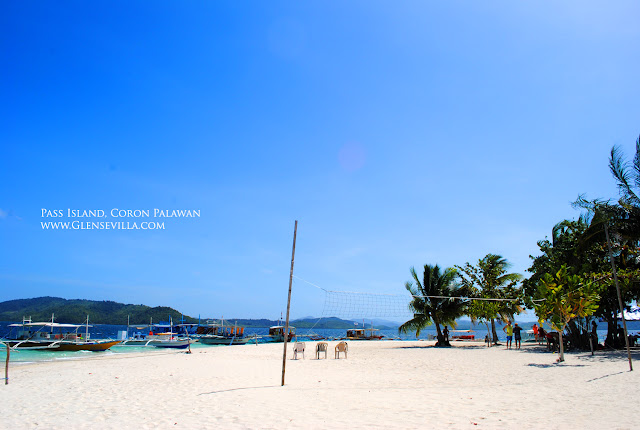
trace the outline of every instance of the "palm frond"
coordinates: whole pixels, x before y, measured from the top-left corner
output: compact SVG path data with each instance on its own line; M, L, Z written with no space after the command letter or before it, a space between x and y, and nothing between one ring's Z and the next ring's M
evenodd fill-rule
M634 179L633 171L637 171L638 167L636 164L638 156L637 150L633 165L632 167L624 160L624 156L619 146L612 147L609 162L609 168L617 183L621 196L621 202L623 203L636 205L640 203L640 200L633 190L630 182ZM636 174L634 183L638 184L638 177Z
M639 136L635 143L636 150L632 165L633 166L634 174L634 179L635 187L640 190L640 136Z
M415 331L417 336L419 336L422 329L432 324L431 318L424 315L419 314L415 314L412 319L400 325L398 329L399 333L409 333Z

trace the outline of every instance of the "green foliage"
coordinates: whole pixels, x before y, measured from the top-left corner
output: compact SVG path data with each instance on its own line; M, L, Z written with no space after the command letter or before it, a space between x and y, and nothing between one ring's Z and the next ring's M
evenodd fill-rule
M619 314L619 306L616 289L612 273L611 271L601 271L603 272L591 273L584 276L593 283L597 293L600 298L595 315L610 319L612 315ZM640 269L623 269L617 269L617 276L623 303L629 303L640 298L640 286L638 282L640 278Z
M522 278L521 274L507 272L510 265L502 256L494 254L487 254L484 258L480 259L475 267L467 262L464 267L456 266L461 273L462 283L473 296L490 299L519 299L522 291L516 286ZM474 320L488 321L497 318L507 319L523 311L518 301L484 301L477 300L470 304L467 314Z
M597 285L592 281L570 273L564 264L554 276L546 272L539 282L534 304L537 315L549 321L555 330L563 331L567 323L574 318L590 316L597 310L599 297Z
M539 281L536 295L533 301L536 313L542 319L548 320L554 329L558 331L559 337L560 361L564 361L564 353L562 336L566 326L574 319L590 316L598 309L598 289L595 283L576 274L570 274L565 264L553 275L546 272Z
M536 297L540 282L548 275L555 276L562 268L570 275L578 275L583 279L592 281L599 297L598 305L594 315L611 321L619 311L619 307L604 234L598 236L594 235L595 228L593 222L589 223L582 217L577 221L562 221L553 228L553 243L546 240L538 242L542 254L534 258L532 266L528 270L533 275L523 282L526 305L535 308L532 299ZM640 297L640 286L635 280L639 279L640 271L637 267L637 248L631 245L622 243L616 240L612 243L620 280L623 302L628 303ZM545 319L545 315L537 314L541 319Z
M585 246L584 237L589 227L589 223L586 218L580 217L577 221L565 220L555 225L552 231L552 242L546 239L537 242L542 254L536 257L530 257L533 261L532 265L527 271L533 274L522 283L527 306L532 307L530 298L535 296L538 284L545 274L555 274L564 265L570 274L585 274L606 269L605 250L601 244L596 243Z

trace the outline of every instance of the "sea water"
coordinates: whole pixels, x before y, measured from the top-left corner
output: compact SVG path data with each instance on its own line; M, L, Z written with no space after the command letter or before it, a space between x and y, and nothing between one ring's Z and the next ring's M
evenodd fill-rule
M166 351L151 347L141 347L121 346L117 345L108 350L101 352L79 351L22 350L11 350L10 361L16 364L47 361L83 359L99 356L105 356L134 353L144 353ZM420 336L416 336L415 332L404 334L395 329L379 330L378 334L383 336L386 341L401 340L426 340L433 339L438 333L433 324L421 331ZM346 338L346 329L312 329L298 328L296 333L301 340L318 335L331 341ZM116 339L118 332L128 329L126 325L115 325L97 324L89 327L90 339ZM476 340L483 341L487 333L486 325L474 325L467 321L460 321L455 329L462 330L472 330ZM245 329L245 336L258 335L258 342L262 342L268 333L268 328L248 328ZM628 321L627 327L630 334L638 334L640 330L640 321ZM607 324L600 322L597 330L599 341L603 341L607 334ZM505 342L506 334L502 331L503 324L495 324L499 340ZM0 335L3 337L9 333L8 322L0 323ZM205 345L197 343L190 346L195 349L203 348L220 347L225 346ZM533 323L529 322L518 323L525 330L530 330ZM4 351L0 350L0 360L4 359ZM458 334L468 334L450 332L450 336ZM176 352L184 352L184 350L170 350ZM553 330L545 325L547 331ZM79 330L84 336L84 329ZM361 325L355 326L353 328L361 328ZM455 330L449 327L450 331Z

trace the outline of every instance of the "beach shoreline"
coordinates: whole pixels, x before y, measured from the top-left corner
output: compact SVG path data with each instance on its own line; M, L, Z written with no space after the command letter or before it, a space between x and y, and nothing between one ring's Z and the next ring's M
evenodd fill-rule
M314 342L306 342L305 359L293 360L292 346L288 347L285 387L280 386L283 344L266 344L194 349L192 355L181 352L96 355L84 360L66 360L24 364L10 368L10 383L0 390L0 400L4 406L3 423L8 428L249 428L399 428L632 428L635 418L636 397L623 394L635 391L640 379L637 372L629 372L625 355L618 352L568 353L566 363L555 363L556 355L537 345L524 345L522 350L506 350L504 346L488 348L481 342L454 342L452 348L435 348L430 341L350 341L348 358L334 359L334 342L329 342L328 359L314 359Z

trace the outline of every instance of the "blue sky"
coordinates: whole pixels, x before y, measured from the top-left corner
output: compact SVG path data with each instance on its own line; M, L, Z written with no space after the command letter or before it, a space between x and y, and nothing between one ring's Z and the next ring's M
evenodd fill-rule
M639 5L634 2L565 2L561 4L508 2L355 2L341 3L247 2L9 2L1 4L0 131L0 300L46 295L171 306L191 315L276 318L285 310L294 220L299 220L295 275L327 289L403 294L410 267L437 263L443 266L475 262L489 252L504 255L521 274L555 223L580 215L569 205L582 192L591 197L616 197L616 188L606 166L610 147L619 144L630 158L640 131L640 50ZM199 209L201 218L167 220L162 231L44 231L41 209ZM294 283L292 316L320 315L324 298L320 291L299 281Z

